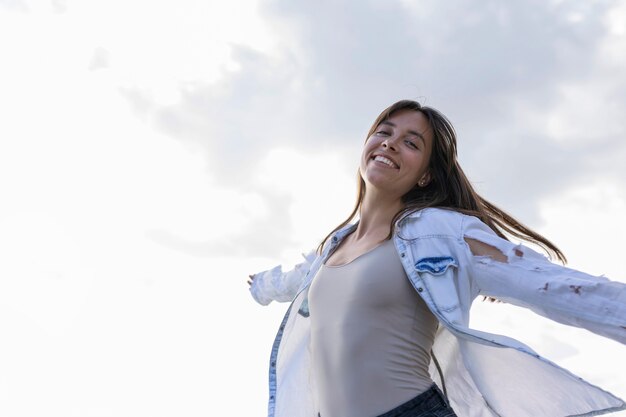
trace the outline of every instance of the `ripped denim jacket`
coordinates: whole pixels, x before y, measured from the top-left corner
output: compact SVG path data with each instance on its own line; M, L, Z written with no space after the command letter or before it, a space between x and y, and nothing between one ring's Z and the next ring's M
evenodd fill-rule
M408 278L440 323L433 347L430 369L431 377L444 391L459 417L531 417L591 416L626 409L626 402L585 381L539 355L526 345L512 338L469 328L469 313L472 301L479 295L493 297L512 304L525 307L552 320L579 327L626 344L626 285L552 263L544 256L523 245L517 245L501 238L477 218L450 210L429 208L408 215L398 222L393 238L395 246ZM308 288L319 267L339 243L356 226L352 225L335 232L319 257L311 252L294 270L283 272L280 267L256 274L251 290L253 296L261 305L274 301L292 301L279 328L271 353L269 382L270 392L268 412L270 417L312 417L313 412L308 341L310 336L307 303ZM507 257L507 263L471 254L465 238L478 240L500 250Z

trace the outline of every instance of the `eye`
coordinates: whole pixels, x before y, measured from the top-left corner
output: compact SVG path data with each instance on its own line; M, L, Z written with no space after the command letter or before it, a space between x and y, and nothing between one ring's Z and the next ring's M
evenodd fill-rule
M387 131L381 130L376 132L377 135L383 135L388 136L391 134Z
M416 149L418 149L418 147L416 143L410 140L405 140L405 143L410 147Z

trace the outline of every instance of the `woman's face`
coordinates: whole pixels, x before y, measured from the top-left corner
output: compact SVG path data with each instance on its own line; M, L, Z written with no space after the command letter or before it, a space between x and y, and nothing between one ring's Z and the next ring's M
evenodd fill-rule
M360 173L366 185L366 190L372 187L376 189L400 198L416 185L425 186L430 180L430 175L428 167L433 144L433 135L427 119L421 112L410 110L399 110L378 125L374 132L366 141L361 158Z

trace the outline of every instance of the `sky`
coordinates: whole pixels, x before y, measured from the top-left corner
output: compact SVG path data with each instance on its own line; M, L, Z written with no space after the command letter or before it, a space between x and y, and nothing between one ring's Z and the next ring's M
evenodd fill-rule
M279 265L291 266L349 214L355 201L357 160L368 128L380 111L398 99L414 99L440 110L450 118L459 134L459 161L479 193L552 240L565 252L571 267L626 283L622 244L626 231L626 122L626 1L561 0L497 1L340 0L332 1L242 0L235 2L136 0L0 0L0 416L139 417L228 415L265 416L269 351L287 304L256 305L246 285L247 275ZM626 398L625 346L581 330L556 324L512 305L475 302L471 324L484 330L507 333L596 385Z

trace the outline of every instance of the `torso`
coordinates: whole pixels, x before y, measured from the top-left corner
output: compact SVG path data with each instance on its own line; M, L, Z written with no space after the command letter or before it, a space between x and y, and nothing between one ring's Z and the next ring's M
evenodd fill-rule
M332 259L337 265L324 264L314 279L309 291L312 366L316 389L318 410L323 417L352 417L377 416L414 397L432 384L428 371L430 352L438 322L410 283L399 260L393 241L388 240L361 253L346 264L340 264L342 257Z

